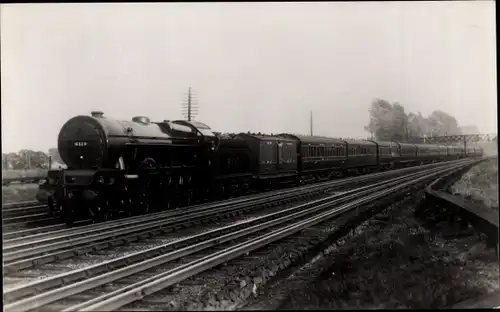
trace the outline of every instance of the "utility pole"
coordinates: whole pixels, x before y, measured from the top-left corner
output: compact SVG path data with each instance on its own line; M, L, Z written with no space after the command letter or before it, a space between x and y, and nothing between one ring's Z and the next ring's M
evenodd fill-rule
M310 113L310 135L313 136L313 114L311 110Z
M196 100L191 88L192 87L189 87L186 99L183 103L182 106L182 113L184 116L188 121L192 121L197 114L198 113L198 109L197 105L195 101Z

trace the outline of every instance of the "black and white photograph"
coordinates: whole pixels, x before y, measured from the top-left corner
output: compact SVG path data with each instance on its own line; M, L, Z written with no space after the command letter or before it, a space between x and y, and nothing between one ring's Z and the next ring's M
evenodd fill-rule
M467 1L206 2L6 3L0 5L2 149L2 214L3 304L4 312L300 310L432 309L500 308L499 194L498 188L496 2Z

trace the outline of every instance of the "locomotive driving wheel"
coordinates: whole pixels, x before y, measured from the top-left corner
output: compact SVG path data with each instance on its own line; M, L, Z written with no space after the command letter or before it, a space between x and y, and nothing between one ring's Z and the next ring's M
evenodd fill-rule
M151 202L150 204L151 198L150 199L151 193L151 178L145 178L147 179L143 182L143 186L141 187L140 196L137 209L139 214L146 214L150 212L151 208Z
M89 205L89 213L93 222L103 222L109 220L110 216L110 213L108 209L108 201L102 203L98 203L94 205Z
M48 200L48 204L50 212L51 215L55 217L60 214L61 214L61 205L57 199L53 196L50 196Z
M59 210L61 218L68 226L72 226L75 220L75 211L72 206L73 205L68 204L66 205L58 204L59 206Z

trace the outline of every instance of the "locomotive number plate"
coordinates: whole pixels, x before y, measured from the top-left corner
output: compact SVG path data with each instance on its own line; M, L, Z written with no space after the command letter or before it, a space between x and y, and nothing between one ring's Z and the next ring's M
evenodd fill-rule
M79 147L84 147L88 145L88 143L86 142L79 141L81 142L74 142L74 146Z

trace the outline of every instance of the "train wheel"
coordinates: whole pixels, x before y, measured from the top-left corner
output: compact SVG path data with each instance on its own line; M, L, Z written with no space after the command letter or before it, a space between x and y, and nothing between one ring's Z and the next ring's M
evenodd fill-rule
M170 210L172 206L172 201L170 200L166 200L164 204L164 210Z
M48 204L50 212L50 216L51 215L55 217L60 214L61 210L60 212L61 208L60 205L56 198L55 198L51 196L48 199Z
M143 214L147 214L149 213L151 209L151 204L150 206L149 200L146 200L142 202L140 208L140 213Z
M191 204L192 192L188 191L183 197L184 197L183 200L183 206L189 206Z
M103 222L109 220L110 216L110 213L108 209L106 204L98 204L96 205L90 205L89 208L89 213L93 222Z
M73 208L69 205L60 205L60 214L61 218L68 226L72 226L75 220L75 212Z

